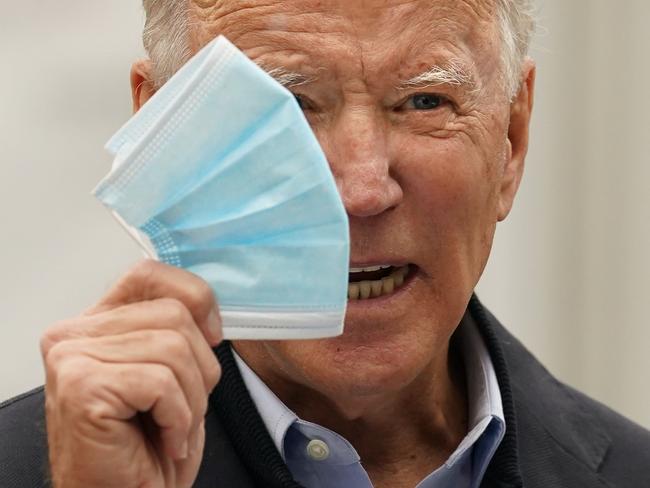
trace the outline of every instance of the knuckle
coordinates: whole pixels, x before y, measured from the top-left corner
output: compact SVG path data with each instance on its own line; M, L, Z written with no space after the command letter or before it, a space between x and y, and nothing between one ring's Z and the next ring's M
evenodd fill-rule
M47 370L55 370L61 369L63 364L69 359L72 353L70 346L65 340L61 342L57 341L52 343L44 357L44 362Z
M206 377L209 385L211 391L218 383L221 377L222 372L220 363L215 359L212 361L210 361L208 368L206 372Z
M163 354L168 358L183 358L191 355L191 349L186 339L182 334L171 330L166 331L161 331L155 334L154 340L158 341L161 345Z
M149 259L141 259L132 266L127 273L126 277L132 280L143 281L150 279L152 275L156 272L157 266L157 262L153 260Z
M173 372L167 367L162 367L164 368L159 368L152 379L152 382L155 388L162 394L174 394L178 388L178 384L175 376Z
M178 327L191 321L192 317L189 311L181 301L173 298L165 298L158 301L162 313L170 324Z
M155 277L161 264L151 259L143 259L139 261L129 269L121 280L119 284L126 289L135 291L149 288Z
M50 352L54 345L58 342L54 333L48 329L42 334L40 338L39 345L41 356L46 363Z
M69 335L68 332L70 325L69 321L60 321L53 324L42 333L39 344L42 357L45 359L48 355L52 348L62 341Z
M197 278L193 280L192 284L189 288L189 292L192 299L196 304L202 308L210 308L215 301L213 292L211 287L204 280L197 277Z
M79 403L79 410L83 418L91 422L91 425L100 426L105 422L107 415L110 415L111 409L104 401L100 401L96 398L92 398L78 403Z

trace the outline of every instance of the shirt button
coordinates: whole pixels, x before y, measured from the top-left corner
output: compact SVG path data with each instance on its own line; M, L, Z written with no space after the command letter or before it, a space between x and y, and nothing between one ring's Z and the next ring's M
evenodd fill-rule
M312 459L318 461L322 461L328 458L330 453L328 445L324 441L317 439L312 439L308 444L306 449L307 451L307 455Z

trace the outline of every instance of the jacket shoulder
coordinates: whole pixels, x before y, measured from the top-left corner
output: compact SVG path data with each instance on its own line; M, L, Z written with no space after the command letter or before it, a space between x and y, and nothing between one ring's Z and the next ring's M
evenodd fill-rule
M527 472L555 486L565 486L557 482L561 479L575 479L568 486L582 486L578 481L594 476L587 486L598 486L622 488L635 488L639 486L650 486L650 464L648 458L650 451L650 432L601 403L557 379L522 346L512 339L505 348L510 350L509 358L513 366L512 378L513 393L516 406L520 445L528 452L522 453L522 464L528 466Z
M516 370L513 374L513 391L518 412L521 444L529 446L536 463L552 451L549 446L555 446L552 465L556 468L574 466L570 470L574 476L584 468L596 474L603 486L622 488L635 488L639 486L650 486L650 435L649 431L596 400L557 379L521 345L519 352L510 357L516 365ZM559 462L560 452L567 463ZM550 473L552 469L546 469L546 474Z
M43 387L39 387L0 404L0 486L4 488L27 488L46 487L50 486L49 475Z
M516 484L534 488L551 486L560 488L635 488L650 485L650 432L597 401L558 380L473 296L472 312L481 328L496 369L506 416L507 431L500 450L509 454L502 456L498 468L520 479Z
M629 487L644 486L650 486L650 431L628 419L606 406L569 386L564 385L568 392L582 409L595 420L610 441L598 470L601 476L615 486Z
M517 425L524 478L532 486L624 488L650 487L650 432L585 394L549 376L539 375L538 382L545 385L531 394L519 385L514 386L517 408Z

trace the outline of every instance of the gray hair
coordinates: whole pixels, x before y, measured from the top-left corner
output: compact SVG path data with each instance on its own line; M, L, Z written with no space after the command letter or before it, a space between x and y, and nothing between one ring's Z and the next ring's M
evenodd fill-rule
M153 65L153 82L156 89L161 86L184 64L188 61L193 54L189 41L191 10L191 0L142 0L146 18L143 34L143 45Z
M497 23L502 43L501 60L503 83L510 100L518 93L521 82L521 71L522 65L529 51L531 41L536 28L535 14L533 0L497 0Z
M143 34L143 44L153 64L153 81L156 87L162 86L193 54L189 42L191 11L191 0L143 0L146 18ZM496 0L497 9L496 22L503 45L501 59L503 84L509 97L514 97L519 89L522 64L528 52L532 36L535 30L535 21L533 0Z

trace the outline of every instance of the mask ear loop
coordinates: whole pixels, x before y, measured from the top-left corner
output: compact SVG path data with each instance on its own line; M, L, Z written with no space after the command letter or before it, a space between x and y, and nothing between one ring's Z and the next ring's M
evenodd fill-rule
M145 257L158 261L159 260L155 251L155 248L147 235L126 223L116 211L111 211L112 215L115 219L126 231L129 235L138 245L142 250Z

